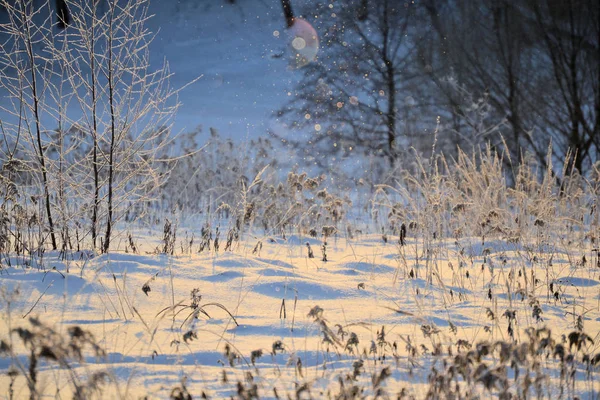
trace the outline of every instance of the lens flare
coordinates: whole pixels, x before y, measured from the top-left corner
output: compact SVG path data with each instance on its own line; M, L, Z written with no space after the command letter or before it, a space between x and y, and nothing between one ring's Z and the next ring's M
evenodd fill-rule
M319 47L319 42L317 33L310 23L300 18L293 18L293 24L287 31L289 54L289 66L294 69L303 67L316 59Z

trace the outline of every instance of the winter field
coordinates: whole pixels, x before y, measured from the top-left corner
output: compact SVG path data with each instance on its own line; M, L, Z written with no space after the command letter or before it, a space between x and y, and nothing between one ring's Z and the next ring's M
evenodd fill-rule
M322 399L600 399L600 163L597 37L597 9L569 2L538 7L537 2L521 1L518 7L496 7L497 2L410 2L349 0L328 2L247 0L149 2L145 0L0 0L0 398L5 399ZM453 73L465 60L474 68Z
M271 203L257 201L261 192L269 192L269 185L258 177L247 191L245 213L215 213L213 220L187 226L185 214L174 215L161 227L123 226L113 250L103 255L90 251L2 252L2 286L2 395L8 398L28 397L33 384L36 394L43 397L162 398L225 398L436 398L440 397L557 398L597 398L600 388L598 378L600 315L600 261L598 257L598 174L593 182L575 175L558 186L551 176L536 184L525 166L518 171L516 186L506 187L498 158L483 154L476 164L463 158L450 175L429 165L413 175L407 174L393 186L380 186L366 204L367 214L319 187L319 179L291 173L278 187Z

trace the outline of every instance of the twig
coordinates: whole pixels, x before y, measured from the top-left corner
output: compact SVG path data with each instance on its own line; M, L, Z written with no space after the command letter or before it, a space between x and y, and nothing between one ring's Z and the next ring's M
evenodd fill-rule
M298 297L297 291L296 290L294 301L293 313L292 320L291 330L292 332L294 331L295 315L297 303Z
M36 302L35 302L31 308L22 318L26 318L33 310L38 303L49 288L53 285L54 281L52 281L47 287L44 291L39 297Z
M286 319L287 317L285 303L285 297L284 299L283 297L282 302L280 309L279 318L281 319L283 314L283 319Z

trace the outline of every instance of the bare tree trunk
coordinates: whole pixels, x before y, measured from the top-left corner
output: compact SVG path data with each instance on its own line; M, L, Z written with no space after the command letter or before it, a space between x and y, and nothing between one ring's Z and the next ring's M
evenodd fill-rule
M98 141L97 118L97 112L96 105L97 101L96 86L96 71L95 48L96 13L96 1L94 0L91 6L92 8L92 21L91 32L90 51L91 86L92 106L92 119L93 153L92 157L94 182L94 190L93 205L91 225L92 244L94 249L96 248L97 236L98 211L99 205L99 194L100 186L99 182L98 153Z
M394 166L397 155L396 146L396 128L397 112L395 102L396 104L396 88L394 76L395 76L394 68L392 64L388 64L387 71L388 79L387 83L388 97L387 124L388 147L389 155L389 160L392 167Z
M290 28L294 23L294 15L292 9L290 0L281 0L282 5L284 14L284 16L286 19L287 27Z
M386 116L387 118L386 124L387 128L387 140L390 164L393 169L395 162L397 155L396 148L396 122L397 118L396 99L396 88L395 77L396 73L394 64L389 55L389 31L388 0L385 0L383 19L383 37L382 58L385 64L386 72L386 83L388 100Z
M108 253L111 239L113 220L113 192L114 170L114 161L116 130L114 95L113 66L113 21L115 8L115 4L111 1L110 6L110 16L108 38L108 55L107 74L109 90L109 99L111 123L110 124L110 136L109 159L108 185L107 214L106 227L103 252Z
M365 21L367 20L369 15L368 4L368 0L361 0L360 6L357 13L357 17L358 21Z
M26 49L31 66L31 78L30 87L32 92L34 120L35 125L38 159L41 168L44 196L50 237L53 251L57 249L57 244L55 232L54 222L53 222L48 184L46 159L42 142L39 102L39 94L37 84L36 69L30 25L30 20L31 10L27 10L26 4L24 0L20 0L24 18Z
M56 0L56 6L57 22L59 29L65 29L70 23L70 13L65 0Z

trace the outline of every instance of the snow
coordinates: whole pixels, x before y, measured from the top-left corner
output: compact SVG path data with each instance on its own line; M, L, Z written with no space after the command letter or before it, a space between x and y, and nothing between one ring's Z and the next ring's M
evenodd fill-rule
M417 240L411 238L405 247L383 242L379 235L365 235L352 240L343 237L329 238L327 263L319 259L319 246L313 246L316 258L308 259L305 245L301 239L265 241L259 254L252 254L256 239L239 241L232 251L168 255L150 253L159 231L154 237L138 232L135 240L143 244L140 255L117 251L85 260L75 257L63 261L58 253L48 254L32 266L13 258L11 268L3 265L0 280L6 291L20 288L10 307L10 326L3 308L0 337L8 337L8 327L27 326L25 315L35 316L62 332L74 324L90 331L107 353L103 358L88 356L85 364L74 365L79 375L105 369L117 381L105 388L104 397L119 389L122 397L135 398L147 395L164 399L185 375L189 391L197 395L203 391L213 399L236 394L235 382L250 372L267 399L275 387L281 395L296 393L293 382L309 382L317 398L323 390L337 386L337 375L350 370L357 357L343 348L350 331L357 334L360 352L377 341L378 332L384 327L389 341L398 343L398 358L384 387L392 394L404 388L419 398L424 397L431 357L424 353L418 361L418 367L412 367L410 354L404 351L406 340L430 350L435 342L451 345L461 339L469 342L507 340L507 318L488 319L488 308L500 315L507 309L516 310L516 335L523 339L526 328L547 326L557 333L574 331L574 317L568 310L585 309L585 331L592 333L600 331L598 271L591 266L566 269L559 261L546 271L561 294L559 300L547 296L548 286L540 280L528 293L540 299L543 321L534 321L528 299L520 298L525 278L510 274L522 268L529 277L534 264L523 265L517 248L483 252L473 251L471 265L447 269L447 264L460 265L461 251L451 239L438 244L444 249L426 266L419 253ZM323 326L309 315L316 305L322 308L322 316L334 334L338 326L347 332L338 345L323 343ZM46 394L58 383L67 391L68 385L54 375L60 372L44 362L40 368ZM599 390L597 380L591 384L579 374L578 391L584 398ZM177 305L189 305L191 291L198 288L204 313ZM376 354L366 355L367 371L376 371L378 363ZM231 365L224 354L226 345L240 356ZM557 364L546 365L551 380L560 376ZM28 394L23 381L17 381L17 398ZM252 351L264 350L254 367L250 361ZM421 333L424 328L436 331L434 341ZM283 343L283 350L271 355L274 342ZM17 352L25 365L27 353L21 346ZM301 360L304 376L298 376L297 361ZM0 387L6 388L9 380L3 373ZM359 381L371 387L369 373ZM186 341L185 334L192 330L198 336ZM3 357L0 368L5 371L10 363ZM497 240L483 245L499 249ZM223 374L227 374L230 384L221 383ZM150 288L146 295L141 289L146 282ZM567 257L553 252L556 261ZM472 238L473 250L480 238ZM497 272L489 272L492 261ZM494 299L486 297L490 288ZM542 269L534 270L541 277Z
M158 33L150 48L153 65L160 66L166 58L174 75L171 81L174 87L182 87L201 75L198 81L180 93L179 100L181 104L173 131L189 131L201 124L207 132L209 127L215 128L226 137L231 137L241 141L266 135L268 129L276 129L281 133L283 127L274 120L273 115L288 99L288 92L293 91L302 71L288 67L288 59L290 35L286 33L286 22L279 3L255 0L237 2L235 6L224 2L207 2L183 1L174 6L171 2L151 1L150 13L155 16L148 21L149 30ZM316 52L317 43L311 39L304 51ZM315 58L313 52L302 57L308 60ZM299 34L306 36L306 26Z

